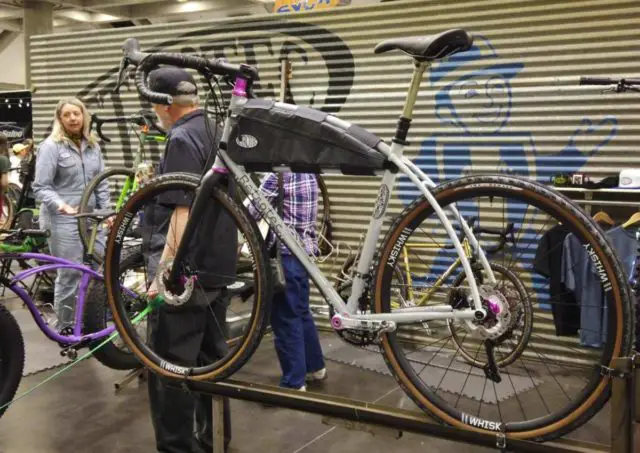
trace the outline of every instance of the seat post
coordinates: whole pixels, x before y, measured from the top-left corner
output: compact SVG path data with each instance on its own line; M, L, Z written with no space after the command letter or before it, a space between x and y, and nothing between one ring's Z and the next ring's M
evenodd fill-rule
M413 110L417 97L424 72L429 65L429 63L424 61L416 61L405 103L401 117L399 118L393 142L406 146L409 144L406 140L412 118Z
M405 119L411 120L414 107L423 76L426 69L429 65L429 63L424 61L416 61L415 66L406 99L402 115Z

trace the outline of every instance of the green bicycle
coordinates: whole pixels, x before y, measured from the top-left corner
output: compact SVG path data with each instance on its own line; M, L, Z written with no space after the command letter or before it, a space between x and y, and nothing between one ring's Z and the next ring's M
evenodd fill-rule
M109 182L110 192L116 196L114 211L118 212L132 193L137 191L141 184L153 175L153 168L150 161L145 160L144 146L148 143L160 143L164 144L167 140L163 130L155 123L155 113L147 111L141 111L134 115L118 117L100 117L92 114L92 126L95 122L97 135L108 144L111 140L102 133L102 125L106 123L126 123L138 138L138 144L132 168L120 167L110 168L97 175L85 188L79 207L79 214L87 214L92 212L91 199L96 189L105 181ZM102 264L104 253L94 250L94 244L100 232L102 223L96 221L96 217L78 216L78 225L80 236L85 249L97 264ZM105 212L104 217L108 217Z

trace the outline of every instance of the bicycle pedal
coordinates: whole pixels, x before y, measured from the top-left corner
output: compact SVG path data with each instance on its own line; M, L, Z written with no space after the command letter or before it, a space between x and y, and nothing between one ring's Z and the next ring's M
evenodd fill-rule
M69 349L64 349L59 352L62 357L66 357L73 361L77 359L78 354L77 350L72 348L67 348Z

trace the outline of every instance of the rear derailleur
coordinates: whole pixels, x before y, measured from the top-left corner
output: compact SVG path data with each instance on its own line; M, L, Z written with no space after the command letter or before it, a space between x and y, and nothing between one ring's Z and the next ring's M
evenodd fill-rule
M489 339L484 342L486 355L487 355L487 364L483 368L484 373L486 378L496 383L500 383L502 379L495 359L494 347L495 347L497 343L493 339Z

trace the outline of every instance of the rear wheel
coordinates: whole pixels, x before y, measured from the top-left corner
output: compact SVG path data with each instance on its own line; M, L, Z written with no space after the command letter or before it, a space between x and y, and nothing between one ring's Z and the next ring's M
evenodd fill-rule
M601 409L610 396L610 379L603 371L613 366L613 359L629 354L633 336L633 309L630 292L621 265L599 227L571 201L546 187L528 180L505 176L480 176L459 179L438 186L433 193L441 207L457 207L465 218L478 217L481 226L504 228L511 222L516 226L514 246L488 258L517 276L523 284L534 308L530 340L518 357L489 370L468 363L461 353L461 349L476 362L482 363L481 355L491 350L497 358L501 348L509 347L501 338L513 325L508 298L498 286L484 283L478 285L488 316L482 321L457 321L466 330L458 335L459 340L469 340L462 349L454 339L447 321L429 321L430 335L422 331L420 322L399 325L398 330L382 335L381 348L391 372L416 404L442 422L461 428L479 431L503 431L510 437L543 441L561 436L584 424ZM552 326L553 315L560 308L549 297L549 282L536 272L539 260L547 259L545 248L539 249L545 233L560 224L572 235L565 238L570 255L563 259L565 271L577 275L582 264L595 273L587 275L597 294L604 294L601 306L604 327L594 335L605 340L597 347L583 345L584 335L595 334L586 326L580 326L580 336L556 336ZM374 268L374 308L376 313L392 313L394 293L391 288L398 248L410 241L448 245L449 240L430 203L421 197L410 205L389 230ZM411 258L413 269L422 269L424 285L428 284L457 258L455 251L443 247ZM441 306L462 295L450 278L430 302ZM590 300L582 300L581 307L598 307Z
M108 239L105 273L105 279L110 307L116 326L127 346L144 365L161 375L176 378L189 378L197 380L219 380L228 377L240 368L255 351L263 335L271 301L271 277L265 262L265 245L246 209L220 188L213 189L207 215L211 221L203 221L198 225L193 242L181 267L182 281L193 285L193 291L183 306L165 298L165 303L152 303L149 325L169 316L181 319L181 329L191 332L201 332L202 325L207 325L207 331L223 331L227 336L227 349L223 352L217 347L216 356L198 357L197 362L186 362L182 360L184 346L177 346L169 338L164 346L169 350L162 350L138 331L133 318L145 307L132 310L120 280L124 260L130 247L140 248L147 263L145 280L149 286L157 274L166 275L169 264L156 263L166 244L176 244L177 238L168 236L171 231L163 219L170 219L178 201L184 206L193 201L200 179L192 175L175 173L157 177L133 194L118 214ZM215 242L221 228L228 232L232 231L238 235L237 243L228 243L229 254L219 258L230 262L234 265L224 264L215 275L215 285L224 285L214 294L224 294L215 304L204 298L212 292L205 287L206 282L212 282L211 268L208 275L201 275L203 256L207 256L207 245ZM241 276L246 282L252 282L252 292L248 298L233 297L231 286L238 284L237 264L237 244L243 244L246 252L243 258L250 264ZM229 339L229 326L240 326ZM176 333L182 341L187 333ZM217 215L216 225L212 225L215 211Z
M6 410L5 404L9 403L14 397L20 383L24 367L25 355L25 350L24 343L21 331L17 322L13 316L4 306L0 305L0 418Z

